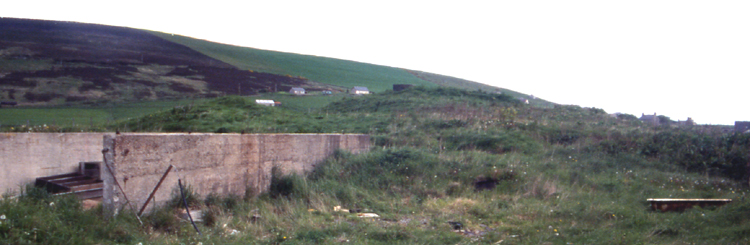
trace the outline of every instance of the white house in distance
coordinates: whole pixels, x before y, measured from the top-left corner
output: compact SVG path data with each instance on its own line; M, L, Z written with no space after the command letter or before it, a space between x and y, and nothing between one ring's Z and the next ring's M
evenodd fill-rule
M304 95L305 93L305 89L300 87L292 87L289 92L290 94L297 95Z
M351 94L362 95L369 94L370 92L367 87L354 86L350 91Z

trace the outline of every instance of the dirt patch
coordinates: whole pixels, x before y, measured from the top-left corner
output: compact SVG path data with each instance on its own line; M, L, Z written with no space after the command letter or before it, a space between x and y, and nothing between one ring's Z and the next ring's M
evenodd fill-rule
M84 210L88 210L96 207L100 205L102 201L102 198L96 198L92 199L86 199L82 200L82 207Z

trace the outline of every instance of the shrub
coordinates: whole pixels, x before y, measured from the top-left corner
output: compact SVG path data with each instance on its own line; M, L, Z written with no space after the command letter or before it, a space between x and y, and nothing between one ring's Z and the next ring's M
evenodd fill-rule
M189 207L196 207L200 206L202 202L199 194L194 191L191 185L183 183L183 192L186 201ZM175 187L172 191L171 199L167 202L166 206L170 208L184 208L184 204L182 198L182 194L180 194L180 187Z
M280 168L275 165L272 169L271 184L270 182L269 195L273 198L285 197L288 198L307 198L309 190L305 181L302 177L294 173L286 175L282 172Z

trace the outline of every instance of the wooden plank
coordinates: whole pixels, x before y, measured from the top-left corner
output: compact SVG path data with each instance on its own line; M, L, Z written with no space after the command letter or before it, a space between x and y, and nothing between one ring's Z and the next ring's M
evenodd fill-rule
M36 178L38 180L47 180L60 179L73 177L81 175L77 173L69 173L67 174L57 175L44 177Z
M651 205L652 210L659 210L663 212L672 211L683 211L690 208L697 206L701 207L716 206L721 206L726 204L732 202L732 199L656 199L652 198L647 200Z

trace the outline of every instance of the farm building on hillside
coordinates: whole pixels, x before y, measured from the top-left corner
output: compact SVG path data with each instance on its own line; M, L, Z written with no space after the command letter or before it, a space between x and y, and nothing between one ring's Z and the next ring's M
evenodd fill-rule
M295 95L304 95L305 93L305 89L300 87L294 87L290 89L289 93Z
M642 115L639 119L640 120L651 125L655 126L660 124L659 119L656 113L655 113L652 115L645 115L643 112Z
M686 121L682 121L678 120L677 125L682 126L695 126L696 124L692 118L690 117L688 117Z
M257 99L256 102L257 104L262 105L269 106L273 106L280 105L280 102L275 102L272 100L265 100Z
M367 87L354 86L350 91L351 94L363 95L371 93L370 92Z

